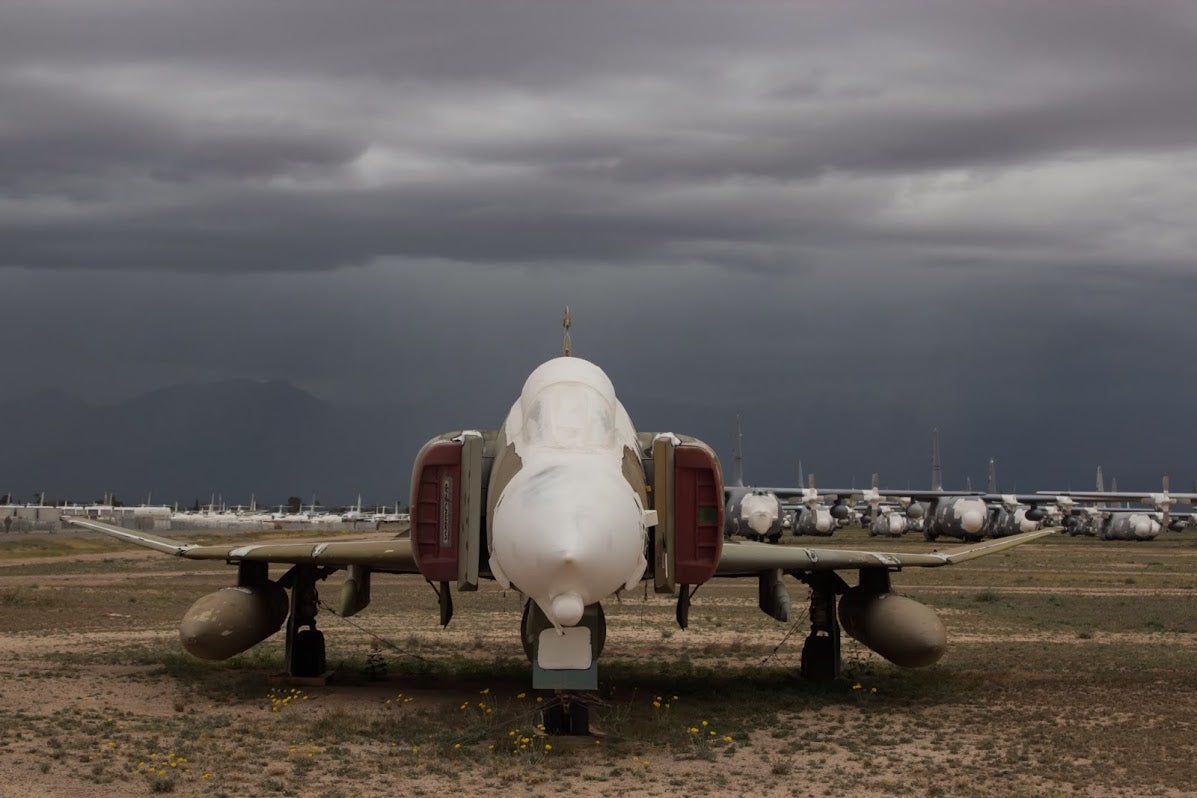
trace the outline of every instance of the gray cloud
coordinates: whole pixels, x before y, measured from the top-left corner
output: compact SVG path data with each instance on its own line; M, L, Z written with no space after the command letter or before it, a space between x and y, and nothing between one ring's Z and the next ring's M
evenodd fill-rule
M920 226L886 211L937 198L944 175L970 174L972 183L954 192L981 213L930 232L942 243L958 236L1012 246L1040 246L1044 228L1012 230L992 205L1011 199L998 191L1013 175L1053 177L1073 164L1095 182L1109 158L1125 160L1124 185L1149 212L1192 198L1151 191L1158 171L1192 170L1197 102L1192 11L1183 4L1155 3L1135 10L1071 5L927 3L791 9L767 3L729 9L719 4L609 4L600 7L454 3L415 8L366 3L350 13L313 4L173 6L44 4L10 11L0 47L5 107L3 178L10 265L229 271L334 268L388 255L491 261L686 256L757 262L761 240L806 259L803 243L839 247L880 237L891 247L925 236ZM1096 226L1108 236L1129 226L1120 196L1069 208L1060 196L1049 235L1061 249L1082 244ZM1178 255L1134 238L1140 258L1175 263ZM916 260L926 252L918 240L900 254Z
M0 10L0 327L9 368L20 376L0 393L69 386L108 400L173 382L282 377L341 403L402 396L417 430L496 422L529 367L554 352L561 304L574 305L578 348L610 370L642 425L680 427L723 444L736 411L754 424L760 450L774 433L782 445L759 460L764 477L789 477L796 448L831 476L866 478L869 462L889 473L922 475L926 430L938 423L956 460L994 455L1033 480L1122 460L1131 474L1192 467L1179 436L1193 386L1183 325L1197 293L1197 232L1197 14L1191 3L855 2L801 6L763 2L459 3L416 4L37 2Z

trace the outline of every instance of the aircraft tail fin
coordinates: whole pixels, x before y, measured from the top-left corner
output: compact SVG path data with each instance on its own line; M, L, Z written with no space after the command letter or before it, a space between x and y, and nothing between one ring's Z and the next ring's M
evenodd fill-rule
M940 446L939 431L937 427L932 429L932 462L931 485L932 490L939 491L943 491L942 467L940 455Z
M744 486L743 475L742 434L741 416L737 413L736 420L737 427L736 434L736 440L733 458L733 477L735 486Z

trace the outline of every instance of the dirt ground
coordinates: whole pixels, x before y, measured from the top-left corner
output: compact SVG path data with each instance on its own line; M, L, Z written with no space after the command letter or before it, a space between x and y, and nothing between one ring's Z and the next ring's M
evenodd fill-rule
M699 589L688 630L677 629L669 599L640 592L608 603L608 637L594 722L603 734L574 739L545 738L536 727L538 703L517 641L520 596L489 586L475 594L456 594L457 615L447 629L439 628L433 591L417 579L380 576L370 608L352 620L320 615L335 676L326 687L280 682L281 634L227 663L203 663L180 652L177 623L192 601L233 581L234 570L221 564L191 563L82 536L95 550L80 551L53 535L30 550L30 540L0 540L0 796L251 795L493 794L562 795L1019 795L1197 796L1197 534L1185 533L1142 544L1054 538L970 564L894 575L896 589L937 608L949 629L950 650L940 664L918 671L900 670L846 639L844 677L831 685L808 685L795 677L804 634L805 588L793 582L794 623L778 624L757 611L755 582L721 580ZM921 540L879 541L844 533L818 544L926 549ZM323 591L334 598L340 578L333 576Z

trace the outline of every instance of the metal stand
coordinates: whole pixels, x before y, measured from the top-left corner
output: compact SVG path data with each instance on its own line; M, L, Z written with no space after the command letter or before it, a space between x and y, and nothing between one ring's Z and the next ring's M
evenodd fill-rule
M543 726L545 735L560 736L582 736L591 735L589 701L581 695L567 692L560 692L557 696L545 703L540 711L540 722Z

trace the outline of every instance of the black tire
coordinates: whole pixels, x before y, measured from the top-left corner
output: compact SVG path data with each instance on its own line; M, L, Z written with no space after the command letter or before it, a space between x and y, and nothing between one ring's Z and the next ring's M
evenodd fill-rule
M803 647L801 657L801 673L804 678L819 681L824 681L836 678L839 664L834 638L829 635L812 635L807 638Z

